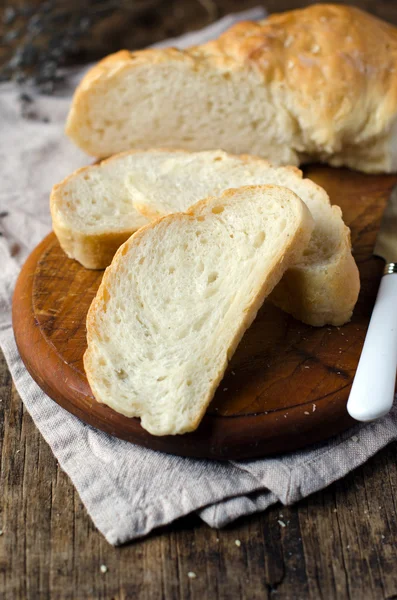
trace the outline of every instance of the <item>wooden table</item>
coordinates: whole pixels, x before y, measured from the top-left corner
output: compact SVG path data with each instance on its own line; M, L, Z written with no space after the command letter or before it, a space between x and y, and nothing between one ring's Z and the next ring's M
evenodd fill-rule
M11 599L140 599L255 599L276 598L288 600L313 599L394 600L397 595L397 443L392 444L347 477L292 507L274 506L263 514L246 518L220 531L212 530L192 515L154 533L145 539L121 548L112 548L95 529L69 479L60 469L54 457L24 408L11 380L4 358L0 355L0 530L0 599ZM184 0L185 19L166 35L205 24L207 10L222 14L242 6L234 0ZM361 0L353 3L397 24L397 3L390 0ZM161 22L157 27L150 21L141 25L140 36L147 43L160 37ZM269 10L282 10L303 5L310 2L268 0ZM169 2L168 24L174 10L178 16L177 3ZM113 17L107 27L113 31L118 21ZM187 577L190 570L198 574L194 580ZM243 7L260 3L248 0ZM107 573L101 573L100 565L106 565Z
M0 597L6 600L45 599L161 599L253 599L277 598L285 600L316 599L391 600L397 598L397 444L392 444L346 478L292 507L276 506L261 514L245 518L223 530L212 530L193 515L155 532L147 538L120 548L112 548L94 527L70 481L63 472L20 401L3 358L0 364L0 437L1 459L0 494L2 535L0 539ZM188 578L189 570L198 574L196 579ZM100 565L107 565L108 572L101 573Z

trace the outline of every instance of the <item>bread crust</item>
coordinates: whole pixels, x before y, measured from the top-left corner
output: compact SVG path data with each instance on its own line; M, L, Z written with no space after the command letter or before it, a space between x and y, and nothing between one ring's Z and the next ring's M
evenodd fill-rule
M104 153L80 132L90 119L90 103L92 98L137 68L144 66L150 67L161 64L183 64L188 70L222 74L241 73L253 75L265 86L276 89L280 109L285 110L294 126L293 136L284 143L296 152L300 164L315 159L336 166L346 165L366 172L389 172L397 169L397 151L392 142L397 116L397 29L390 25L354 7L328 4L321 4L270 16L264 21L238 23L214 41L182 51L174 49L150 49L137 52L121 51L106 58L91 69L80 84L75 94L67 125L67 132L75 142L90 154L101 157Z

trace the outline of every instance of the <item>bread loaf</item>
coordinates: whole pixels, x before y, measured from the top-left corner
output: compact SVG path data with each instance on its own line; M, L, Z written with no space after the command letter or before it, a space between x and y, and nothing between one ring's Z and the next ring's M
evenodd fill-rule
M248 153L262 156L277 165L297 165L314 160L337 166L343 165L370 173L395 171L397 167L397 28L350 6L319 4L281 14L275 14L260 22L245 22L237 24L215 41L183 51L172 49L152 49L135 52L121 51L106 58L88 72L75 93L66 128L68 135L88 154L100 158L133 148L173 147L194 150L221 148L232 153Z
M275 186L254 186L227 191L219 197L208 198L196 204L186 213L170 215L141 229L120 247L111 265L107 270L87 316L87 350L84 356L84 364L89 383L96 399L128 417L140 417L142 426L154 435L183 434L197 427L245 330L250 326L263 302L287 269L299 260L310 237L313 224L309 209L292 191Z
M219 194L227 188L261 184L275 184L289 188L306 203L314 218L315 226L311 240L301 260L286 273L272 295L274 302L297 318L313 325L335 324L340 325L350 319L359 291L358 271L351 253L349 229L343 224L340 208L332 206L325 191L308 179L303 179L300 171L294 167L274 168L267 161L248 156L232 156L221 151L193 152L152 150L126 153L112 158L98 165L79 170L54 187L51 198L51 208L54 230L65 252L89 268L104 268L110 263L118 246L149 219L180 211L186 211L192 204L209 195ZM145 219L134 207L145 214Z

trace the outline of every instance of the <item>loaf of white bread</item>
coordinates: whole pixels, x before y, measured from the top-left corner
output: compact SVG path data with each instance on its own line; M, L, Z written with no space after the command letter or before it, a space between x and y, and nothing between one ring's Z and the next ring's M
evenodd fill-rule
M193 204L209 195L218 194L229 188L237 188L245 185L274 184L287 187L298 195L307 205L314 219L315 225L309 244L300 260L288 270L270 297L278 306L308 324L320 326L326 324L341 325L350 319L359 291L359 277L357 267L351 253L350 233L343 221L340 208L331 205L327 193L294 167L272 167L267 161L253 157L229 155L222 151L208 151L199 153L153 150L124 153L101 163L79 170L54 187L51 197L51 209L54 231L67 255L89 268L104 268L109 265L118 247L133 233L150 220L170 213L185 211Z
M245 330L250 326L263 302L288 268L299 262L311 235L313 220L306 205L290 190L276 186L252 186L224 192L220 197L212 197L197 203L186 213L173 214L142 228L120 247L111 265L106 271L87 317L87 350L84 356L85 371L95 398L128 417L141 417L141 426L154 435L181 434L196 429Z
M65 131L88 154L101 158L132 148L174 147L195 150L221 148L232 153L250 153L266 158L276 165L296 165L316 160L335 166L345 166L371 173L396 171L397 164L397 28L351 6L319 4L281 14L275 14L260 22L240 22L214 41L182 51L175 49L152 49L134 52L121 51L104 59L87 73L76 91Z

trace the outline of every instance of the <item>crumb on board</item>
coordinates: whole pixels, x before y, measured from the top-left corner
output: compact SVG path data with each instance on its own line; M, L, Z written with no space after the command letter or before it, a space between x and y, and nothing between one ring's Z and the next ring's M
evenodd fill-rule
M283 528L287 527L286 526L285 522L281 520L278 520L278 524Z
M101 574L102 573L107 573L108 569L106 565L102 564L100 567Z
M305 416L306 415L307 415L311 414L307 411L304 411Z
M223 389L224 392L228 391L228 388L226 387L224 388Z
M316 405L317 404L313 404L312 412L315 412L316 408L317 408Z
M232 370L231 372L233 376L235 376L235 372Z
M235 540L235 545L238 547L242 546L241 545L241 541L238 539Z
M191 571L190 570L187 574L187 575L190 579L194 579L198 577L197 576L195 572Z

